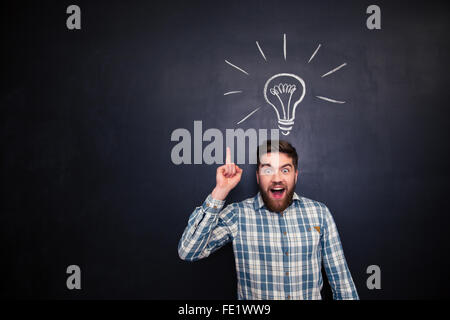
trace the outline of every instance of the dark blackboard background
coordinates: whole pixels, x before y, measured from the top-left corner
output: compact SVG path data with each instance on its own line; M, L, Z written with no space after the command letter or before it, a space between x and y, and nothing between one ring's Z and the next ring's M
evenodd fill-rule
M215 165L172 165L170 135L175 128L193 129L193 120L203 120L203 128L236 128L235 123L259 105L263 108L242 124L241 128L276 128L273 111L261 100L261 81L272 72L287 70L304 76L309 91L297 113L297 121L289 139L300 153L300 176L297 193L325 203L333 213L355 283L362 299L449 298L448 186L449 170L448 8L443 2L377 1L382 11L382 30L369 31L365 25L368 1L167 1L163 4L149 1L77 1L82 13L82 30L69 32L66 27L68 1L20 3L2 4L1 171L2 192L1 211L1 296L12 298L82 298L209 299L236 298L236 280L232 248L228 245L201 262L189 263L179 260L176 247L192 210L203 201L214 185ZM229 196L230 203L255 195L254 167L246 164L242 183ZM78 264L82 271L82 291L68 291L65 286L67 265ZM366 289L366 267L374 263L382 267L382 290ZM348 101L341 106L316 99L315 94ZM249 78L224 63L225 58L250 72ZM325 79L319 76L344 62L349 65ZM282 34L287 33L287 61L282 60ZM263 61L254 42L259 41L269 61ZM311 64L306 63L319 43L323 46ZM223 96L224 91L243 89L242 95Z

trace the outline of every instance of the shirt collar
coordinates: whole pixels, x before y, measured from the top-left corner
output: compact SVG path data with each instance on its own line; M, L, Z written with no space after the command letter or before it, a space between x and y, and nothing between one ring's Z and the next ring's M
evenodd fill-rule
M262 197L260 190L255 197L254 204L255 209L259 209L264 206L264 201ZM295 201L300 201L300 197L298 196L296 192L295 191L293 195L293 199L292 203Z

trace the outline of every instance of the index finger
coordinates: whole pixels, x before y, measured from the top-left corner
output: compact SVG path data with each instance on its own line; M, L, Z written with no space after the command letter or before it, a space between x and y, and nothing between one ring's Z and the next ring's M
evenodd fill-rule
M229 147L227 147L226 150L226 164L230 164L232 163L231 160L231 151Z

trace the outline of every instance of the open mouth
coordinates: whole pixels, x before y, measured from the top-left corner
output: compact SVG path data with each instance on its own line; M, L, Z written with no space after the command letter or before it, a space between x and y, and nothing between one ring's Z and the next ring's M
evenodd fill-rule
M285 188L281 187L270 188L270 193L274 199L279 199L283 198L283 197L285 193Z

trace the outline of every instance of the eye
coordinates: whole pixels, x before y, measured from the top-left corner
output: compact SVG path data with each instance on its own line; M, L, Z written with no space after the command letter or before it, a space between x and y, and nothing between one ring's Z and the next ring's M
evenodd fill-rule
M282 173L286 173L285 174L289 173L289 169L287 168L283 168L282 171Z
M273 173L273 170L271 168L267 168L263 170L263 173L267 175L269 175Z

